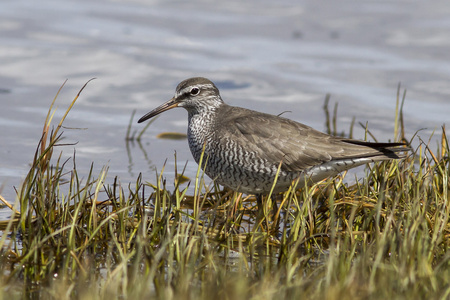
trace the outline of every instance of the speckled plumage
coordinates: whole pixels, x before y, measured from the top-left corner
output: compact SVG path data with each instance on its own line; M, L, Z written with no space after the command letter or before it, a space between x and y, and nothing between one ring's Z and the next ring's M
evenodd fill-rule
M243 108L230 106L224 103L216 86L206 78L198 77L182 81L177 87L175 97L142 117L138 122L142 122L162 112L175 107L184 107L188 112L188 143L193 156L198 164L204 147L203 167L206 174L217 182L234 190L254 194L266 194L271 190L279 166L280 171L275 190L279 192L287 189L294 179L300 178L302 183L307 179L315 182L343 171L364 164L377 161L403 158L409 149L398 143L372 143L335 137L322 133L302 124L288 119Z

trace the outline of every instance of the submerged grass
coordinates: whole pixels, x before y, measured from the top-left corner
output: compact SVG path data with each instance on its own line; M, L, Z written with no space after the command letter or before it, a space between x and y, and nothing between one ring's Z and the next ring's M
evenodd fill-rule
M2 223L0 270L1 299L37 298L54 299L141 299L269 299L273 298L346 299L450 299L450 198L449 194L450 180L449 144L444 128L436 151L423 143L406 160L380 163L367 168L366 176L362 180L350 185L343 180L345 174L299 190L294 185L278 198L279 210L274 214L267 211L257 224L255 199L215 187L210 191L205 186L200 168L195 181L195 194L189 197L179 186L181 176L177 177L174 190L167 189L162 170L154 184L144 183L140 174L135 182L123 187L117 178L109 185L104 184L108 171L106 167L94 175L92 168L85 174L79 175L74 158L61 162L61 155L54 157L54 151L61 141L60 127L78 97L78 93L56 128L50 130L54 111L50 108L32 166L19 192L10 220ZM398 105L395 126L397 139L403 138L401 105ZM334 120L332 130L337 133Z

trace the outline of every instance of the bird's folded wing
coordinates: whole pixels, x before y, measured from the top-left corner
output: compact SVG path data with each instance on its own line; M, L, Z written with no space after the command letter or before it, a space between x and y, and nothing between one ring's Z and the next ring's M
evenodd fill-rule
M250 113L240 110L240 114L234 116L231 114L227 117L226 128L218 129L218 134L237 143L241 148L250 151L255 152L257 157L264 159L272 164L277 165L282 161L282 169L286 171L301 171L309 168L332 160L350 158L379 156L384 154L384 147L389 144L378 144L385 146L378 148L376 143L371 143L355 141L332 136L326 134L315 130L303 124L272 115L249 111Z
M282 161L282 169L288 171L300 171L308 168L331 160L333 158L328 152L335 152L340 150L333 149L332 145L328 142L329 136L325 134L318 132L307 126L285 119L270 115L255 113L234 118L232 122L227 122L227 126L226 130L218 130L218 134L222 135L222 137L233 141L247 151L255 152L257 157L266 160L272 164L277 165Z

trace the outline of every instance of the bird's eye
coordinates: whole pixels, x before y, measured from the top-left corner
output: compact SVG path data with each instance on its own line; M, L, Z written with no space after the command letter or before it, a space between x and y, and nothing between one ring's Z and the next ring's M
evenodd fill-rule
M190 91L191 95L198 95L200 91L200 89L196 87L192 88Z

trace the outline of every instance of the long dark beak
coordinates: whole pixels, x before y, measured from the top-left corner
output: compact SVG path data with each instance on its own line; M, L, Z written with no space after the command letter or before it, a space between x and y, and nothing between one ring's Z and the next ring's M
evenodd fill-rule
M177 102L174 96L173 98L146 114L138 120L138 123L141 123L165 111L169 110L178 106L179 102Z

